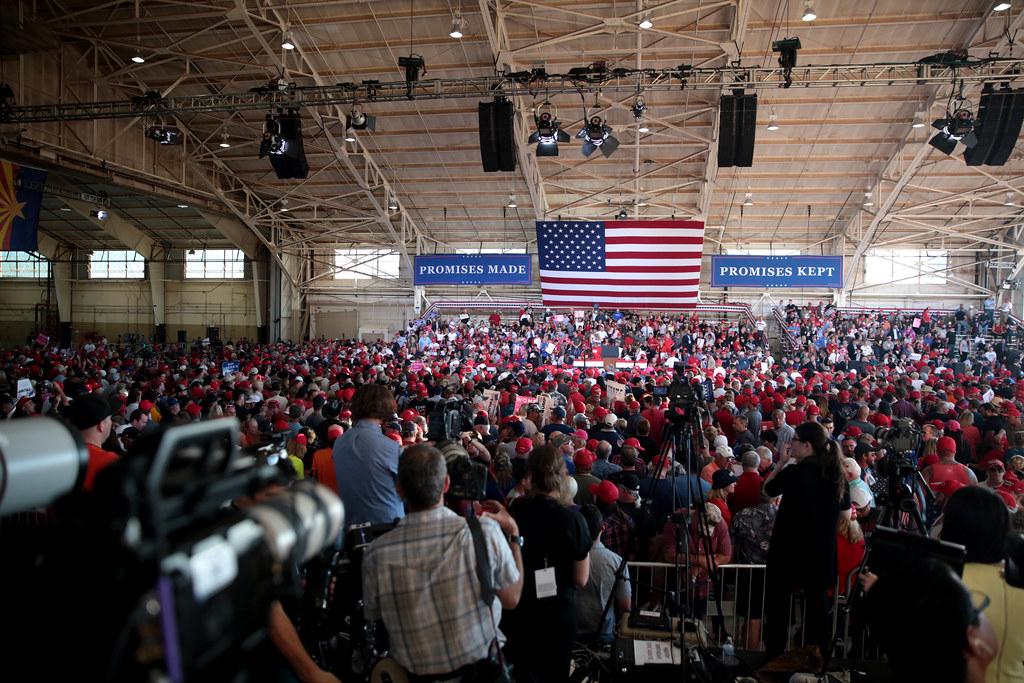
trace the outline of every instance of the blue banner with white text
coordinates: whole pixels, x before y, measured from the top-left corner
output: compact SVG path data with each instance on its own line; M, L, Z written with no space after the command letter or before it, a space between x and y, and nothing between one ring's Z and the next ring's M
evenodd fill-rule
M841 288L843 284L843 256L749 256L713 255L712 262L711 287L799 288Z
M414 263L414 285L515 285L530 284L532 279L531 255L526 254L506 255L482 254L480 255L458 255L416 256Z

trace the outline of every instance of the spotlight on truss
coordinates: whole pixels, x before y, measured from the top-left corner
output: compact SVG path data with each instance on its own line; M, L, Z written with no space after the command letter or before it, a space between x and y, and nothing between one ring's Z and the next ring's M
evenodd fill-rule
M585 157L589 157L594 151L599 149L605 158L610 157L616 150L620 143L612 134L613 129L599 116L592 116L580 132L575 136L583 140L582 152Z
M163 126L158 124L150 126L146 129L146 137L157 142L159 145L171 145L181 143L181 131L176 128Z
M551 111L543 111L535 116L536 131L529 136L528 142L537 145L536 152L537 157L552 156L559 156L558 144L571 142L571 136L560 129L561 124Z
M947 112L946 117L938 119L932 123L932 127L940 131L929 140L930 145L948 155L952 154L957 144L962 143L969 148L973 147L979 142L974 132L976 123L972 111L961 102L952 113Z
M376 121L376 116L368 115L357 108L353 108L351 112L346 117L346 128L350 128L354 130L366 130L375 131Z

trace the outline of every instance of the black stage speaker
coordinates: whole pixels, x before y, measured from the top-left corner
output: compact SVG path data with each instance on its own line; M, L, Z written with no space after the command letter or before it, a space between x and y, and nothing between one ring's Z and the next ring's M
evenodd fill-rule
M158 324L154 326L153 341L154 344L160 344L162 345L166 343L166 339L167 333L166 324Z
M478 108L480 149L483 168L484 172L515 171L517 161L515 152L513 110L512 102L503 98L498 98L491 102L480 102Z
M755 140L757 105L757 94L734 94L720 96L720 121L718 155L718 167L751 167Z
M206 327L206 335L211 342L219 338L219 327Z
M186 330L180 330L180 328L177 332L177 342L183 344L187 343L188 339L187 332Z
M1024 90L1001 89L983 93L979 103L977 121L974 131L978 143L963 153L967 166L977 166L981 165L1000 166L1004 165L1012 152L1024 121Z
M278 179L307 178L309 166L305 155L301 127L301 122L298 112L293 110L279 115L276 120L279 128L279 135L285 142L283 153L277 154L270 153L268 155Z

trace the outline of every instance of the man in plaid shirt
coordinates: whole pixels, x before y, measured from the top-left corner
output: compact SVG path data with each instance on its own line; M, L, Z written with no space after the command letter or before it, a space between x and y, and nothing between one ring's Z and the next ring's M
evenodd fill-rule
M363 561L363 582L366 619L383 621L389 635L392 654L401 667L414 674L440 680L458 677L471 665L486 658L492 641L504 639L496 629L503 610L517 606L522 588L521 538L515 521L499 504L489 501L480 520L496 596L493 605L482 604L473 540L466 520L444 506L444 495L450 484L443 455L434 447L420 444L405 451L399 460L397 488L408 509L394 530L378 538L368 548Z

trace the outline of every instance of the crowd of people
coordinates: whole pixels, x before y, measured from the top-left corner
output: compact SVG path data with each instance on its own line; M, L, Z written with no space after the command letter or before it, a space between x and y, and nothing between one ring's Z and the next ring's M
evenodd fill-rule
M530 308L504 319L498 313L418 320L386 341L319 340L261 345L242 341L187 346L119 345L101 340L66 350L37 344L2 352L0 418L58 415L80 432L89 449L88 471L81 485L88 492L111 463L133 456L148 435L181 424L232 416L239 420L243 447L282 437L298 477L311 477L340 494L349 524L398 525L368 547L363 568L367 616L384 622L398 664L430 681L459 676L503 651L521 681L566 679L573 642L608 643L617 619L636 603L622 559L692 564L681 578L689 614L703 619L710 595L730 589L745 606L739 644L780 655L791 631L789 601L796 592L803 596L802 638L826 651L830 643L832 597L855 588L867 538L878 522L911 524L906 510L888 518L903 487L931 534L967 546L968 560L962 583L1003 606L989 613L997 644L981 667L986 680L1024 680L1024 629L1013 618L1024 605L1024 591L999 579L998 568L1011 534L1024 530L1024 383L1011 325L989 312L840 315L827 307L788 305L783 315L802 343L796 351L772 354L763 321L702 319L694 314L645 314L599 310L562 313ZM719 564L767 565L729 588L715 583ZM302 679L315 680L323 673L303 661L293 666ZM887 595L896 580L882 577L871 590ZM473 510L480 517L479 532L461 519ZM480 546L485 547L487 577L480 575ZM963 531L983 522L985 535Z

